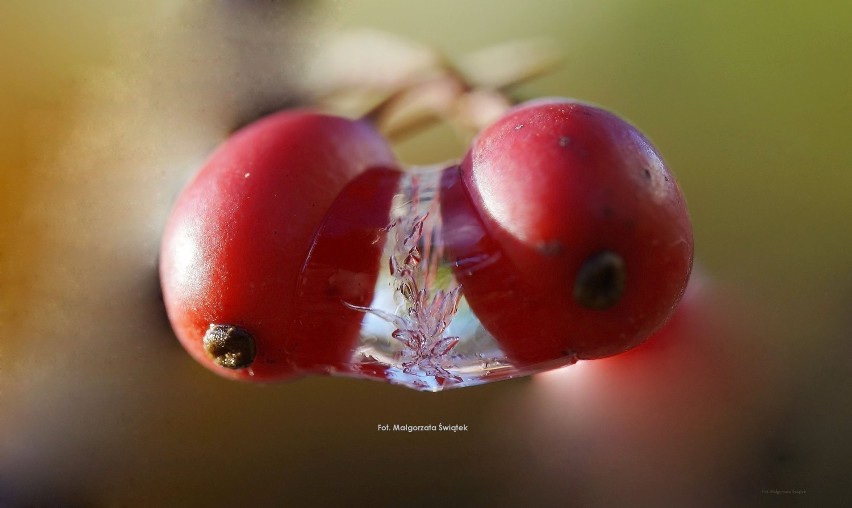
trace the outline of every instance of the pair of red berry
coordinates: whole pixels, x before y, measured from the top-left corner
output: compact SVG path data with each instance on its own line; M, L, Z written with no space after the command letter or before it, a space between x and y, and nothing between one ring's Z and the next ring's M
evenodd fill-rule
M461 164L443 170L441 207L445 250L470 308L516 367L553 366L616 354L639 344L667 320L683 293L692 264L693 240L685 203L674 179L650 142L630 124L602 109L566 99L546 99L519 105L478 135ZM182 194L167 225L161 252L161 279L168 314L179 340L199 362L224 376L267 381L308 372L345 370L357 345L363 313L355 308L370 305L380 266L382 243L376 241L388 225L391 203L402 175L388 142L368 123L306 111L288 111L269 116L239 131L219 148Z

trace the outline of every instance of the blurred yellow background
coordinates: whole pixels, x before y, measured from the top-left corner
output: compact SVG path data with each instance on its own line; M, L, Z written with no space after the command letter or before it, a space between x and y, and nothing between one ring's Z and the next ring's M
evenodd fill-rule
M543 1L523 3L372 0L322 3L225 0L210 2L45 1L0 3L0 448L0 506L266 506L413 505L651 506L842 505L852 501L844 476L852 467L850 356L852 352L852 3L847 1L795 2ZM679 359L722 363L698 376L665 362L667 376L634 389L643 374L613 378L585 363L567 369L562 392L542 381L525 379L437 394L423 394L372 382L313 378L265 388L220 380L192 362L172 337L157 293L156 258L160 232L176 194L209 152L235 128L260 114L301 101L300 81L322 49L322 33L357 27L381 29L435 47L453 59L507 40L546 38L566 60L557 71L517 88L518 97L568 96L603 105L627 118L654 140L683 187L694 223L698 261L732 325L707 334ZM461 155L459 142L439 127L399 145L400 156L408 162L438 162ZM468 433L380 433L377 424L467 423Z

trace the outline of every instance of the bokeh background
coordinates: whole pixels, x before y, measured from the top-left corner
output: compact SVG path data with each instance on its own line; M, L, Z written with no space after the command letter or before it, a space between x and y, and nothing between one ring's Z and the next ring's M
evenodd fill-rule
M852 375L852 91L852 3L843 0L812 2L674 2L658 0L485 2L363 0L358 2L166 1L8 1L0 7L0 506L457 506L850 506L852 487L845 483L852 466ZM604 105L631 120L652 138L675 172L691 206L702 277L692 288L683 317L657 345L611 360L584 362L556 373L435 394L358 380L314 378L264 388L226 381L195 365L172 336L159 299L156 260L160 231L178 191L210 151L235 128L265 112L307 100L306 80L331 34L362 27L384 30L436 48L452 59L504 41L544 37L566 60L558 70L515 89L517 97L570 96ZM398 145L400 157L413 164L459 157L463 146L447 128L438 127ZM468 433L378 433L378 424L432 424L467 423Z

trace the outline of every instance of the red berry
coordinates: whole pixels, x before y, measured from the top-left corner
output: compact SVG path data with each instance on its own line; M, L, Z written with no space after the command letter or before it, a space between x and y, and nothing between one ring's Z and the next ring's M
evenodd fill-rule
M682 295L691 269L693 253L692 231L684 200L675 180L651 143L635 128L617 116L596 107L564 99L546 99L518 106L478 135L457 172L450 169L444 176L445 241L458 279L473 311L516 366L528 366L545 362L562 363L614 355L639 344L667 320Z
M300 275L294 318L300 333L289 342L293 356L298 357L300 367L304 369L331 367L337 370L350 370L348 364L360 335L360 325L365 313L343 304L366 307L371 304L377 280L392 200L398 189L401 172L394 169L371 169L358 176L346 186L331 207L318 231ZM316 340L323 336L328 340Z
M371 223L386 226L390 200L386 175L397 164L387 142L366 123L305 111L291 111L268 116L242 129L222 144L180 196L169 219L163 239L160 256L161 281L166 306L173 328L185 348L203 365L226 377L263 380L287 377L306 370L335 365L348 359L363 315L344 306L340 299L352 297L356 303L369 302L378 267L381 245L375 246L376 233L369 233ZM327 240L317 237L319 230L334 229L327 216L348 183L357 195L366 195L363 187L377 179L385 183L376 188L375 201L359 210L341 196L342 206L361 229L336 236L335 248L354 255L340 262L353 264L363 275L361 279L316 280L316 268L307 261L312 248L324 251ZM304 319L306 309L318 309L337 314L337 319L320 330L314 320ZM306 291L302 284L303 271L308 280L316 281L316 287ZM385 169L365 173L370 167ZM352 181L361 174L365 180ZM371 263L365 256L376 256Z

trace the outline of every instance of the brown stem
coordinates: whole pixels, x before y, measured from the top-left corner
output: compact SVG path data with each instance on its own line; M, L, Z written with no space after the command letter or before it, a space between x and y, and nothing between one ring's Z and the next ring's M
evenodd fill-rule
M439 63L439 74L429 79L411 83L394 92L363 115L362 120L371 123L393 141L398 141L414 135L418 132L438 122L446 121L455 125L465 127L476 132L487 126L515 103L507 94L507 90L551 71L559 63L554 59L544 62L504 83L490 87L481 87L471 82L458 67L440 53L436 59ZM427 106L412 117L396 125L392 123L393 117L403 110L407 104L412 103L418 96L427 98L420 103ZM449 91L449 97L442 98L440 94ZM429 94L433 103L430 105Z

